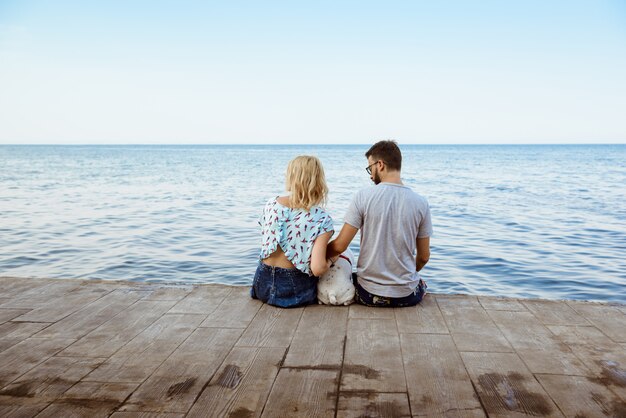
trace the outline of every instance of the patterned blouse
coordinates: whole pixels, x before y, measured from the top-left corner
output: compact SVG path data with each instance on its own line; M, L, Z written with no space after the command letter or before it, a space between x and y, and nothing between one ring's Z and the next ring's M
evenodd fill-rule
M278 196L269 200L266 204L262 215L259 220L259 224L262 228L262 243L260 255L260 259L265 259L275 252L279 244L286 256L297 269L307 274L312 275L310 268L310 261L314 240L323 233L331 231L334 233L333 220L322 208L315 206L308 211L301 209L294 209L284 206L277 202Z

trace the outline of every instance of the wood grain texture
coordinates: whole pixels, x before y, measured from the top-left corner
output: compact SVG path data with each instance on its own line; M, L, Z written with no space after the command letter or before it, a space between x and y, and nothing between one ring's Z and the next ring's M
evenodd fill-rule
M36 416L41 411L47 407L51 402L44 399L6 396L0 395L0 416L4 418L30 418Z
M123 401L135 388L137 384L119 383L79 382L64 394L62 398L51 404L38 415L39 417L108 417Z
M450 335L431 335L401 334L401 341L402 355L407 382L409 396L414 416L436 416L455 411L460 414L465 410L481 410L481 406L473 387L472 382Z
M483 406L490 417L516 417L539 416L562 417L561 413L549 396L526 367L520 358L515 353L496 353L462 352L461 356L468 372L474 384Z
M51 325L41 332L37 334L37 337L45 338L60 337L79 339L122 312L140 299L148 294L147 292L122 289L117 289L59 321Z
M297 328L284 363L284 367L326 367L333 366L340 369L343 359L344 343L348 319L348 307L326 307L319 305L312 305L305 308Z
M233 289L229 295L225 297L218 307L211 313L201 325L203 327L240 328L246 328L250 323L261 307L264 304L258 300L250 298L249 287L238 288Z
M369 319L350 319L348 325L345 354L340 387L342 391L406 392L406 384L403 367L399 337L394 320L382 319L375 320Z
M626 342L626 316L619 307L604 304L567 301L567 304L577 312L583 316L610 338L614 341L622 343Z
M106 357L110 356L168 311L174 302L170 301L139 301L128 309L120 313L91 332L63 351L62 355L67 356L75 356Z
M169 313L178 313L201 314L207 315L213 312L227 296L231 293L234 288L230 286L208 286L206 287L199 287L175 304L171 309Z
M23 397L36 397L48 400L54 400L60 396L81 379L102 363L105 359L58 357L51 357L21 376L12 383L0 391L0 395Z
M447 326L452 336L459 351L502 352L513 352L512 347L479 302L476 297L463 298L456 296L445 296L438 295L437 300Z
M364 392L349 392L347 393L340 393L337 411L337 418L358 418L367 417L396 418L411 417L407 393L386 393Z
M284 348L288 347L302 315L304 308L283 309L264 304L260 309L237 343L236 346L263 347L275 347Z
M75 340L59 339L48 339L28 338L0 353L0 389L15 380L15 379L70 345Z
M72 290L80 287L82 282L78 281L52 280L46 280L42 283L37 283L37 279L32 281L38 285L28 287L10 298L10 300L2 304L0 308L22 308L33 309L46 304Z
M400 333L423 333L448 334L449 332L434 295L427 294L421 302L416 307L393 308L394 313L398 328Z
M136 411L132 412L116 412L110 416L112 418L184 418L186 414L172 413L145 412Z
M47 327L50 324L44 323L17 322L9 321L11 322L6 322L0 325L0 339L17 339L22 340L27 338Z
M0 309L0 324L2 324L26 313L30 311L30 309Z
M131 396L121 410L126 411L145 411L186 413L190 409L198 395L214 374L232 348L236 340L240 337L242 329L197 328L194 332Z
M585 377L575 376L545 375L538 374L536 377L546 391L556 403L566 417L621 417L626 416L626 403L606 387L591 380Z
M558 340L567 345L591 372L592 380L600 383L613 391L626 401L626 346L614 342L598 329L591 326L547 326Z
M336 390L339 370L326 370L282 368L279 372L269 396L263 412L261 416L270 418L279 417L326 417L334 415L336 402Z
M589 375L589 370L579 358L575 356L568 346L559 342L550 331L533 314L527 312L489 311L489 314L526 364L533 373L550 373L580 375Z
M560 302L453 295L428 295L420 305L411 308L379 309L353 305L349 307L315 306L292 309L272 308L248 297L248 288L217 285L173 286L145 283L0 278L0 383L0 417L57 416L176 417L225 416L410 416L482 417L486 416L621 416L626 398L626 343L622 334L625 309L621 305L579 302Z
M353 319L395 319L394 312L394 308L374 308L354 303L349 306L349 318Z
M485 310L493 310L516 311L527 311L526 307L518 300L510 298L506 298L485 296L479 296L478 299L480 303Z
M55 322L67 316L80 309L86 305L100 298L114 290L114 285L99 284L90 286L81 286L71 290L64 294L49 301L21 316L14 319L14 321L37 322Z
M188 314L165 314L130 341L85 378L86 381L123 382L143 382L197 327L205 317L204 315Z
M574 310L564 301L538 300L524 300L522 302L527 309L544 325L591 325L584 317Z
M286 349L274 348L242 347L234 347L226 358L220 368L197 400L187 416L191 418L202 418L207 416L224 417L239 416L256 417L260 416L277 374Z

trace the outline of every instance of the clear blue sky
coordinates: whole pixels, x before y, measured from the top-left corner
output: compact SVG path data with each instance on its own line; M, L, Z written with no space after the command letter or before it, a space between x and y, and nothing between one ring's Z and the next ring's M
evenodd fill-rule
M242 1L56 1L0 0L0 143L366 143L392 137L403 143L626 143L626 6L624 1L399 1L308 2Z

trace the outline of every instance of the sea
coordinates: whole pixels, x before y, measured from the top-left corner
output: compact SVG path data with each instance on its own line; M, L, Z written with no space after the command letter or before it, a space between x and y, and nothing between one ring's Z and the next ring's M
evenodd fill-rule
M266 200L284 192L284 175L288 161L299 155L316 155L323 163L330 192L326 208L334 219L337 234L349 203L356 190L372 186L364 154L370 145L88 145L84 146L0 145L0 276L118 280L167 283L250 285L257 265L260 243L259 216ZM626 303L626 145L401 145L403 156L402 180L408 186L429 200L434 228L430 261L421 273L431 292L513 297L605 301ZM350 246L359 255L359 234Z

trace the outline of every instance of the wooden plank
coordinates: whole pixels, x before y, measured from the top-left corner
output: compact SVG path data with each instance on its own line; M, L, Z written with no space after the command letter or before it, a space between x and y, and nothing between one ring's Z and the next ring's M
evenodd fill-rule
M473 388L472 383L454 343L450 335L433 335L401 334L401 341L402 355L406 377L411 408L414 415L423 416L451 415L455 413L462 416L467 410L476 410L482 413L481 406Z
M109 357L138 334L154 322L172 307L173 301L138 301L128 309L119 314L94 330L63 351L61 355L66 356Z
M590 325L590 323L581 315L575 311L564 301L540 300L524 300L523 303L528 309L539 321L545 325Z
M150 291L149 295L144 298L144 300L168 300L179 301L189 295L193 290L193 286L182 286L162 285Z
M147 294L146 292L123 289L117 289L50 326L35 336L45 338L62 337L79 339L122 312Z
M406 385L402 360L399 335L394 320L349 319L348 326L344 361L342 372L341 391L406 392Z
M561 417L562 415L557 407L518 356L514 353L496 353L462 352L461 356L468 372L474 384L483 406L489 417L515 417L540 416Z
M559 341L567 345L592 373L592 380L610 388L614 392L626 400L626 347L613 341L596 328L591 326L549 326L549 328Z
M479 296L478 299L480 303L485 310L494 310L517 311L527 311L526 307L519 301L515 299L511 298L493 297L487 296Z
M526 364L532 373L544 373L586 375L590 372L581 360L572 353L568 346L560 343L554 338L552 333L529 312L489 311L489 314Z
M64 394L63 398L51 404L38 415L38 417L49 417L53 418L60 417L108 417L123 401L132 391L136 386L136 384L122 383L108 383L80 382Z
M128 401L122 406L121 411L145 411L186 413L190 408L200 392L216 371L241 334L241 329L198 328L132 395Z
M345 393L339 393L339 399L337 411L337 418L385 417L411 417L408 399L406 393L349 392Z
M4 418L30 418L36 416L39 412L47 407L50 403L50 401L39 399L26 398L22 397L0 396L0 416Z
M88 400L76 399L78 400L59 401L52 403L37 415L38 418L57 418L61 417L66 418L83 418L88 417L99 418L103 418L107 417L114 411L118 404L117 402L93 400Z
M246 328L250 323L261 307L263 303L250 297L250 291L248 287L242 287L240 288L234 288L232 291L222 302L206 319L201 325L201 327L238 328Z
M421 302L416 307L397 308L393 308L394 313L398 329L400 333L425 333L448 334L449 332L435 298L433 295L427 294Z
M3 338L1 339L0 340L0 352L4 351L13 346L24 340L20 338Z
M30 311L30 309L0 309L0 324L4 323L24 314Z
M447 326L455 342L459 351L504 352L509 352L513 351L511 346L479 302L477 298L473 297L463 298L456 296L449 296L437 295L437 300Z
M277 348L235 347L228 355L220 368L195 403L187 416L189 418L202 418L207 416L242 417L256 417L260 416L275 379L279 371L279 365L285 353L285 349Z
M283 365L285 367L334 367L338 370L341 366L343 359L344 340L346 335L349 307L327 307L319 305L311 305L306 307L295 333Z
M395 319L394 312L394 308L375 308L362 305L356 303L349 306L349 319L355 318L366 319Z
M186 414L170 413L146 412L141 412L138 411L134 412L115 412L110 418L184 418Z
M0 325L0 339L17 339L22 340L27 338L47 327L50 324L46 323L40 323L20 322L16 322L10 321Z
M626 402L625 402L604 386L584 377L577 376L543 375L540 374L535 376L544 388L559 407L566 417L622 417L626 416Z
M165 314L151 325L139 334L96 369L82 380L86 381L117 382L143 382L196 328L204 320L205 315L185 314Z
M236 346L263 347L276 347L285 348L289 346L294 333L304 309L303 307L287 309L279 308L264 304L258 312L237 343Z
M0 353L0 387L4 387L23 374L44 361L72 343L75 340L59 339L49 339L29 338Z
M56 280L47 282L42 286L38 286L30 288L20 293L9 301L3 304L0 308L24 308L33 309L48 303L52 300L68 292L81 286L81 282L70 280Z
M296 369L289 368L282 368L279 372L267 401L262 417L275 417L279 416L300 417L326 417L334 415L337 398L336 390L339 374L339 370Z
M207 285L205 286L195 288L191 293L177 303L171 309L169 313L178 313L201 314L207 315L213 312L220 304L228 294L232 291L233 287L227 286Z
M87 358L51 357L26 373L9 385L0 391L0 395L20 397L31 397L44 398L51 401L58 397L89 373L106 359L101 358L97 359Z
M2 289L2 297L7 299L0 305L1 306L8 301L21 297L21 294L38 288L42 288L55 281L54 280L46 279L18 278L8 278L0 278L0 289Z
M59 297L48 302L13 320L15 321L34 322L55 322L63 318L80 309L84 306L100 298L110 292L114 289L113 285L104 285L94 285L82 286L72 290Z
M119 383L97 382L87 382L81 381L75 385L63 395L63 400L67 401L78 400L86 400L100 402L110 402L120 404L137 388L138 384L134 383Z
M626 315L618 307L604 304L588 303L568 301L568 305L583 316L615 342L626 342L626 332L623 331L626 329Z

